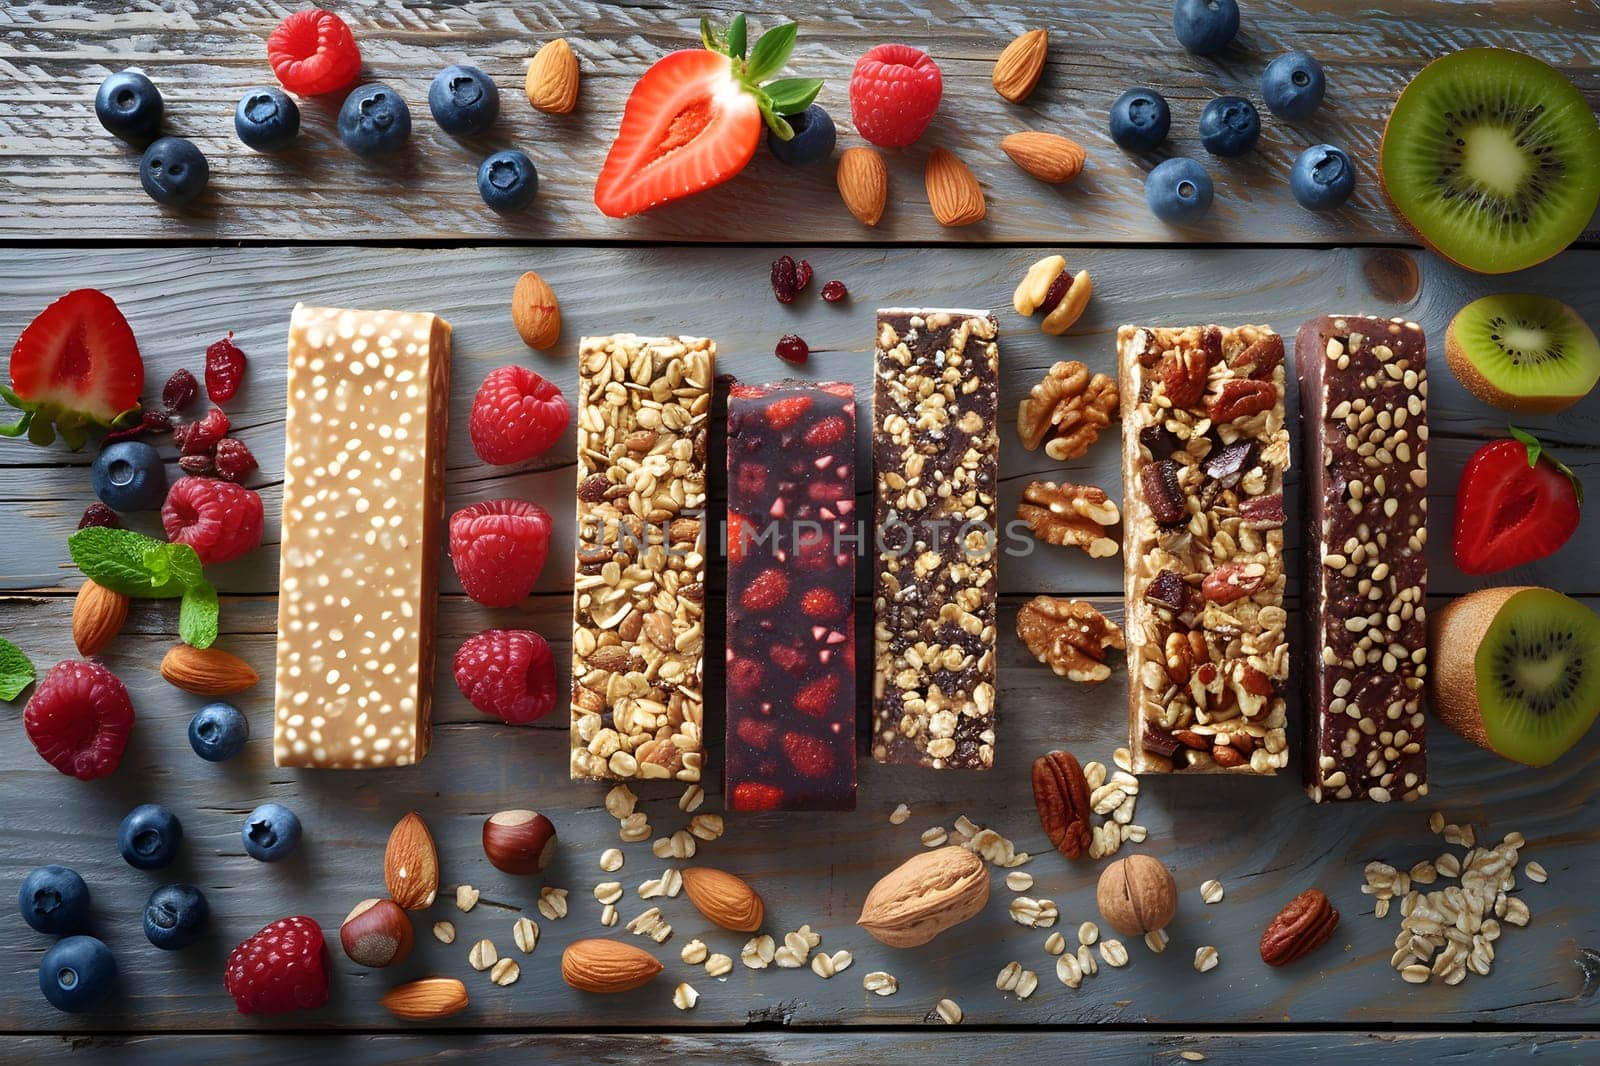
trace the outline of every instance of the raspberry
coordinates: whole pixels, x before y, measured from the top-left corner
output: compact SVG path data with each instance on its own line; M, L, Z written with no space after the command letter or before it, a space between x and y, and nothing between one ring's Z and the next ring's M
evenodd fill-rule
M838 596L831 589L821 588L813 588L803 594L800 603L802 613L808 617L822 621L833 621L843 614L843 607Z
M858 133L872 143L885 147L904 147L916 141L926 129L938 108L942 89L940 70L926 53L906 45L882 44L868 51L856 64L849 86L852 119Z
M212 407L201 420L173 429L174 440L183 455L200 455L209 454L220 440L227 435L232 423L220 408Z
M823 286L821 294L823 299L830 303L839 302L848 296L847 288L841 280L831 280Z
M162 393L162 403L168 412L177 413L188 407L198 396L199 386L193 374L188 369L179 369L172 374L164 385Z
M348 26L338 16L327 11L314 8L294 13L282 20L269 36L266 47L269 61L280 83L291 92L311 96L336 92L353 86L360 76L361 60L359 49Z
M740 601L742 608L751 611L769 611L781 606L788 596L789 584L787 577L778 569L767 569L758 574L742 593Z
M790 731L784 734L783 741L784 752L794 769L804 777L813 778L825 777L833 771L835 763L833 753L825 741L809 735Z
M322 1007L327 1002L329 991L329 954L321 927L311 917L295 916L274 921L238 945L229 955L225 973L225 986L241 1014L267 1014Z
M512 724L525 724L543 716L554 708L557 700L557 684L553 656L545 638L527 630L491 629L478 634L464 643L454 656L452 670L458 688L475 708Z
M809 346L802 338L794 334L789 334L781 337L775 347L775 354L782 360L797 365L803 365L807 362L809 355Z
M80 519L77 528L82 529L92 527L121 528L121 521L117 514L104 504L96 502L88 506Z
M840 689L839 677L829 675L802 688L794 697L794 706L803 713L815 718L825 718L834 711Z
M803 436L804 443L809 447L819 449L829 447L844 439L849 428L848 423L840 416L828 416L809 428Z
M232 343L232 331L227 336L208 346L206 353L205 380L208 397L215 403L223 403L232 399L237 392L247 365L245 354Z
M135 719L134 709L124 684L102 664L90 661L66 660L54 665L37 685L24 710L24 729L40 756L62 773L84 781L110 775L120 763Z
M531 370L515 365L491 370L476 393L469 420L469 433L476 452L483 461L496 465L514 464L541 454L553 445L567 430L570 414L566 400L558 387Z
M170 418L166 413L155 411L146 411L142 413L140 422L132 426L110 432L105 435L101 443L102 447L121 440L137 439L148 433L168 432L172 427Z
M741 699L750 697L755 694L763 678L764 671L761 665L753 660L740 658L734 660L727 665L726 681L729 694Z
M762 751L769 745L776 731L776 725L770 721L742 715L735 726L735 732L738 738L751 747Z
M241 482L252 472L258 469L258 463L246 444L238 438L227 437L217 442L214 458L214 467L217 476L231 482Z
M786 672L795 675L799 674L806 668L806 658L799 650L787 645L777 645L770 649L768 655L774 664Z
M449 552L457 574L468 597L487 607L508 607L517 604L531 592L545 563L552 527L550 514L534 503L511 499L499 499L472 505L452 514L449 525Z
M812 407L812 399L807 396L793 396L776 400L766 406L764 413L765 419L772 428L780 430L788 428L796 423Z
M263 528L263 507L261 497L253 490L213 477L185 477L177 480L169 490L162 508L162 521L170 542L187 544L194 548L203 564L221 563L242 557L260 546Z
M735 785L729 799L730 809L745 811L773 810L778 808L783 800L783 792L781 788L768 784L753 782L742 782Z

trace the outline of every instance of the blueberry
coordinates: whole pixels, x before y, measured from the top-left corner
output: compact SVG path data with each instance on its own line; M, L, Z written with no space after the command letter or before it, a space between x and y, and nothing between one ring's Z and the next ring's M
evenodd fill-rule
M245 820L241 835L245 851L252 857L260 861L275 862L287 856L298 844L301 834L301 825L297 816L287 808L277 803L267 803L256 808Z
M87 917L90 899L88 887L76 871L59 865L45 865L32 870L22 883L18 899L19 911L26 922L37 931L53 935L69 934L83 927Z
M159 804L144 804L135 808L122 820L119 830L119 846L123 859L138 869L157 869L167 866L173 861L182 837L182 825L171 810Z
M1195 54L1207 55L1222 51L1232 40L1239 29L1239 11L1236 0L1173 0L1173 25L1175 34L1184 48Z
M155 947L165 950L179 950L196 942L203 934L209 914L209 906L205 896L197 887L183 883L161 885L151 893L144 910L143 925L146 936Z
M433 78L428 95L429 106L435 121L445 132L455 135L473 135L482 133L492 125L498 115L499 101L498 90L494 82L481 70L473 66L453 65L446 68Z
M1203 110L1199 123L1199 133L1203 147L1212 154L1225 157L1240 156L1255 146L1260 132L1260 122L1258 112L1248 100L1235 96L1221 96L1210 101Z
M836 128L831 118L821 106L812 103L803 113L785 116L795 135L788 141L781 140L769 129L766 135L767 147L777 159L790 166L809 166L826 160L832 153L836 142Z
M95 107L97 118L109 132L135 146L143 147L156 137L163 113L163 102L159 90L147 76L135 70L126 70L108 76L101 84L96 94Z
M117 441L101 449L94 459L91 469L91 479L93 490L98 499L115 511L123 512L155 510L162 506L168 489L166 470L156 449L142 441Z
M242 750L249 736L248 720L235 706L224 702L214 702L200 709L191 720L188 732L189 741L196 754L207 761L220 762L233 758Z
M140 181L147 194L158 203L170 206L184 206L204 192L209 176L209 166L201 150L187 139L167 135L151 143L141 158Z
M478 189L485 203L497 212L510 213L524 209L534 201L538 186L538 176L534 164L526 154L518 150L505 150L488 156L480 166L477 176Z
M44 956L39 967L39 988L51 1005L62 1011L76 1013L92 1009L108 996L116 982L118 968L110 949L99 939L84 935L76 935L59 940Z
M1110 134L1115 143L1125 149L1133 151L1147 151L1156 147L1166 138L1170 125L1170 110L1163 96L1154 90L1147 88L1134 88L1123 93L1112 106L1110 114Z
M1297 158L1290 173L1290 184L1293 195L1302 206L1312 210L1332 210L1346 201L1354 188L1355 172L1350 160L1344 151L1332 145L1321 144L1306 148Z
M288 95L276 87L253 87L246 92L237 105L234 118L234 128L240 141L254 150L268 153L280 151L290 146L298 135L300 120L299 108Z
M1313 56L1303 50L1280 55L1268 65L1262 76L1261 89L1266 105L1273 114L1282 119L1295 120L1307 118L1316 110L1323 98L1325 87L1325 79L1321 66Z
M409 136L411 129L410 111L403 98L393 88L381 83L371 83L359 87L347 96L340 110L337 122L340 139L349 150L363 158L378 158L392 154L400 149Z
M1212 181L1203 166L1192 158L1174 157L1159 164L1148 174L1145 187L1148 207L1155 216L1169 223L1191 223L1202 217L1210 206L1213 195Z

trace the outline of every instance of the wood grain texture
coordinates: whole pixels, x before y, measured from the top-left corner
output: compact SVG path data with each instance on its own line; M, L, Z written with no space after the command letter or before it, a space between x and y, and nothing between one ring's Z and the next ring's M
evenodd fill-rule
M713 930L682 898L661 902L676 934L658 950L668 970L643 992L612 999L578 994L560 984L556 958L567 941L598 933L599 852L620 843L597 786L568 782L564 721L518 730L481 717L439 672L434 752L416 769L359 774L298 772L270 767L270 695L258 689L239 698L257 732L245 755L219 767L194 758L184 733L199 700L166 687L152 665L176 632L172 604L141 604L105 659L130 685L141 720L121 770L88 786L53 772L29 748L17 714L0 716L0 779L8 826L0 836L0 885L49 860L79 868L95 892L94 928L119 953L124 990L102 1013L79 1019L56 1014L37 995L35 969L48 941L14 920L0 924L0 1032L391 1027L377 994L402 978L438 972L467 978L475 1003L451 1028L921 1025L941 995L959 1000L970 1024L1275 1025L1585 1024L1593 1015L1572 960L1578 945L1600 943L1600 908L1584 887L1600 832L1596 794L1600 749L1592 740L1544 771L1521 770L1437 730L1431 803L1413 808L1311 807L1294 780L1149 780L1136 818L1180 880L1172 947L1157 957L1130 943L1133 963L1068 990L1055 981L1041 932L1009 923L999 889L984 916L913 952L885 949L852 926L865 891L891 864L919 851L918 833L966 814L1034 853L1035 894L1058 901L1066 934L1092 913L1096 867L1051 853L1033 812L1026 765L1054 745L1105 761L1123 740L1121 678L1093 690L1059 680L1010 639L1016 605L1039 590L1088 595L1119 617L1116 565L1044 551L1002 566L1000 743L996 770L984 777L863 764L860 808L855 814L739 817L694 860L741 872L767 897L770 932L812 923L827 950L852 949L855 965L828 982L805 970L735 971L719 982L677 959L690 936L736 957L745 937ZM1106 370L1118 321L1266 321L1287 332L1312 313L1348 306L1417 317L1435 338L1458 305L1492 286L1420 259L1421 288L1398 304L1372 293L1373 251L1075 251L1097 279L1098 296L1074 337L1046 338L1005 310L1013 283L1041 250L810 250L819 278L844 277L855 295L850 305L779 307L766 288L771 249L212 250L12 250L0 255L0 336L12 335L49 299L70 285L104 285L120 299L151 362L151 388L230 327L253 361L234 419L261 458L271 514L281 455L282 342L293 300L437 310L457 327L451 502L524 494L560 513L571 498L571 437L528 469L485 470L460 431L475 383L494 364L527 360L571 390L578 335L622 329L705 332L722 342L721 372L768 379L789 372L768 353L777 333L798 330L820 351L806 374L866 382L873 306L910 303L991 305L1002 311L1003 408L1009 411L1052 360L1076 356ZM364 971L334 954L334 1001L327 1009L281 1021L235 1015L221 987L222 960L234 942L282 914L311 913L331 932L353 903L380 890L382 844L395 819L420 809L440 842L445 882L478 885L484 902L464 916L446 900L422 916L415 956L396 972ZM1506 932L1492 976L1453 988L1404 986L1386 965L1398 916L1377 922L1359 888L1363 863L1379 857L1407 866L1441 850L1423 823L1434 806L1492 836L1519 829L1552 881L1524 888L1534 924ZM84 457L11 443L0 447L5 632L44 666L71 653L64 536L88 498ZM486 935L511 952L511 920L534 907L539 883L494 872L477 844L483 816L514 805L540 808L558 824L563 847L543 882L572 890L572 915L549 923L518 984L501 990L465 966L469 942ZM558 664L568 659L567 541L559 540L537 595L520 608L489 613L452 594L440 613L441 655L487 624L525 626L549 635ZM223 645L265 670L273 658L275 559L271 549L217 573L225 592ZM1255 957L1260 928L1285 899L1311 884L1326 889L1346 916L1333 945L1295 967L1270 971ZM135 919L151 887L174 878L201 884L214 905L214 935L179 956L146 945ZM1433 377L1435 475L1444 497L1475 438L1497 431L1501 418L1468 399L1442 368ZM160 874L132 873L115 853L115 823L133 804L168 803L187 826L180 862ZM512 282L524 268L540 269L562 298L567 328L555 354L531 357L516 338L507 308ZM306 843L285 863L260 867L243 856L237 833L245 812L270 798L294 806L306 822ZM1115 488L1116 441L1104 439L1072 470L1020 451L1009 426L1002 434L1007 509L1030 475L1080 476ZM1536 423L1593 484L1596 402ZM1594 319L1593 254L1576 252L1520 281L1571 300ZM1578 591L1594 542L1587 528L1572 548L1515 576ZM633 889L667 865L636 844L626 849L624 921L645 908ZM1023 1003L994 991L993 976L1011 958L1041 973L1040 991ZM674 788L640 789L657 836L684 825ZM861 975L877 968L897 974L901 992L883 1000L862 991ZM703 993L695 1012L673 1010L670 989L687 978ZM1199 944L1218 946L1222 967L1196 976L1190 962ZM436 917L457 922L458 942L445 948L425 933ZM1435 590L1460 591L1470 583L1437 557ZM1229 887L1224 904L1202 906L1197 886L1215 876ZM720 661L711 656L707 707L722 706ZM886 821L901 801L915 812L902 827ZM1442 497L1433 522L1439 545L1449 507ZM706 810L721 809L713 772Z
M840 148L862 143L850 126L847 87L853 64L869 46L892 39L926 49L943 69L941 112L918 145L890 153L890 207L876 231L857 224L838 201L831 163L799 172L778 163L762 146L748 172L723 187L640 219L608 220L592 204L592 187L631 85L651 62L673 49L697 47L697 15L750 9L759 28L781 17L776 4L628 5L576 0L523 4L445 0L353 0L341 6L362 46L366 79L389 82L409 101L415 122L411 145L394 161L368 166L340 147L334 130L338 99L305 101L300 147L273 157L248 151L232 135L232 109L247 87L273 81L265 59L265 35L298 0L127 5L111 0L36 0L0 6L0 69L7 83L0 115L0 237L59 239L65 235L149 239L414 239L1022 241L1334 243L1409 239L1381 202L1375 167L1377 143L1394 96L1426 61L1465 46L1496 45L1524 50L1564 69L1593 101L1600 102L1600 2L1484 5L1405 0L1357 8L1340 0L1256 0L1246 6L1240 37L1218 58L1191 57L1172 38L1169 3L1152 0L1023 0L998 7L964 0L837 0L797 12L803 31L791 70L828 79L820 100L840 126ZM105 74L130 66L143 68L164 91L170 132L193 138L211 160L211 190L187 210L166 210L146 199L138 184L138 154L103 132L93 115L92 95ZM1259 152L1235 161L1206 157L1195 131L1200 109L1215 95L1238 94L1259 101L1259 75L1271 58L1293 48L1313 51L1328 70L1328 100L1312 119L1291 126L1266 114ZM426 107L427 84L438 70L456 61L480 65L502 88L502 119L483 137L457 142L434 125ZM1168 154L1204 158L1217 183L1217 202L1202 226L1174 230L1151 217L1143 202L1144 173ZM1288 192L1287 171L1300 149L1325 140L1347 148L1361 175L1351 204L1324 217L1299 209ZM975 171L990 202L987 222L958 230L943 229L930 216L923 189L922 166L933 145L951 149ZM509 145L527 149L541 172L540 200L525 215L502 220L480 203L473 176L484 155ZM1117 149L1106 134L1107 110L1125 88L1153 84L1173 105L1173 137L1156 153L1135 156ZM536 114L521 93L526 64L541 43L565 35L584 71L579 107L567 117ZM1085 145L1090 164L1074 184L1053 188L1025 176L998 150L1001 137L1026 128L1062 133ZM1051 32L1048 66L1027 103L1010 105L990 87L993 61L1016 34L1040 26Z

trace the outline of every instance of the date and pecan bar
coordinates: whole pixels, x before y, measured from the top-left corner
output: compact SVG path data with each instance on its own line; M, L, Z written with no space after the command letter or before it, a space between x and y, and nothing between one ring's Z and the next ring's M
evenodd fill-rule
M1130 671L1130 745L1136 773L1221 772L1272 774L1288 764L1284 689L1289 665L1283 548L1283 481L1291 452L1284 411L1284 347L1281 337L1265 326L1207 326L1180 328L1121 327L1118 336L1124 439L1124 537L1127 657Z

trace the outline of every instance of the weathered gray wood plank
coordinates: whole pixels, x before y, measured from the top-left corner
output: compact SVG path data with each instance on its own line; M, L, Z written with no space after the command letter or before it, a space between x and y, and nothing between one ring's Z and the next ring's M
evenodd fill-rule
M773 4L629 5L572 0L526 6L487 2L354 0L341 6L363 47L366 78L394 84L414 111L413 143L398 163L369 168L338 146L332 103L305 105L301 147L277 157L252 153L232 136L231 109L247 86L272 82L263 41L294 2L258 0L243 6L211 0L131 6L109 0L39 0L0 8L0 236L181 238L478 238L693 240L1209 241L1295 243L1409 239L1383 206L1372 161L1393 97L1417 69L1440 54L1477 44L1518 48L1564 68L1593 100L1600 101L1600 7L1593 0L1495 7L1410 0L1360 6L1299 0L1258 0L1246 5L1240 39L1219 58L1190 57L1172 39L1169 4L1110 0L1024 0L997 8L964 0L837 0L799 13L803 30L793 69L828 79L820 100L840 125L840 147L861 143L850 126L847 85L855 61L870 45L896 39L928 50L942 68L945 88L941 112L920 144L891 154L891 204L877 231L857 225L837 200L831 165L796 173L761 150L748 172L729 185L641 220L610 221L592 205L592 187L633 80L666 51L697 46L697 15L751 8L761 27L777 19ZM1235 92L1259 101L1259 73L1274 55L1302 47L1319 55L1329 72L1328 102L1312 120L1292 126L1267 118L1258 155L1210 164L1219 192L1211 217L1193 230L1172 229L1152 218L1143 204L1143 175L1165 153L1204 156L1194 130L1200 110L1211 97ZM137 155L103 132L92 115L93 90L108 72L143 67L164 90L171 131L195 139L212 162L212 190L188 210L166 211L147 200L137 183ZM426 110L427 85L438 69L458 61L481 65L501 86L504 116L493 132L459 143L436 128ZM1347 147L1362 173L1352 204L1324 218L1297 208L1288 190L1287 171L1299 149L1324 140ZM955 232L938 227L927 209L921 169L933 144L956 151L984 184L990 208L986 223ZM1173 140L1149 158L1122 153L1106 135L1106 112L1122 90L1148 82L1174 106ZM1018 171L998 149L999 138L1026 127L1061 132L1085 145L1091 163L1072 187L1046 187ZM541 172L540 200L521 218L501 220L480 203L473 176L484 154L514 144L529 150ZM538 115L520 93L526 64L538 45L565 34L584 69L579 110L566 117ZM1002 100L989 85L993 61L1016 33L1041 26L1052 31L1049 65L1036 93L1021 107Z

